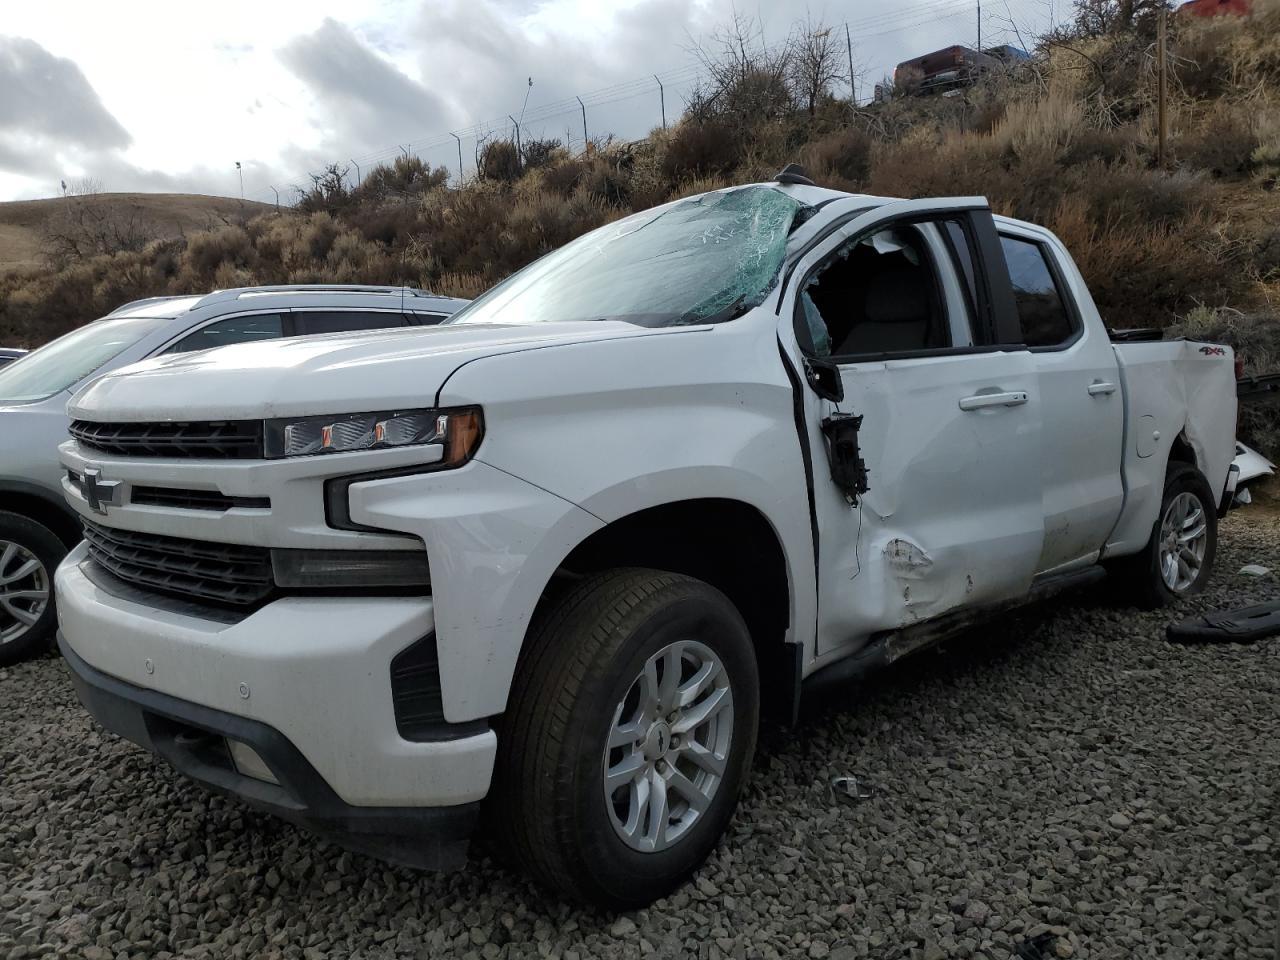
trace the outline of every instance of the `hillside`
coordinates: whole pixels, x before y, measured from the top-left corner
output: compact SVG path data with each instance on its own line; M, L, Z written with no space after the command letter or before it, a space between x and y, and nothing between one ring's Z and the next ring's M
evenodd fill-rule
M72 198L72 202L93 207L120 209L144 231L155 238L175 238L210 229L273 209L269 205L232 198L187 194L104 193L88 197ZM66 197L39 200L0 202L0 271L15 268L40 266L45 230L68 205Z

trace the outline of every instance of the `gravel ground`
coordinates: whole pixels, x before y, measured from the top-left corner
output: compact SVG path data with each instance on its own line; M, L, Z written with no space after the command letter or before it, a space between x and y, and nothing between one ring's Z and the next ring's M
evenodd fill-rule
M627 916L604 916L555 902L523 880L483 861L449 877L417 874L347 853L228 799L210 796L134 746L98 732L77 704L61 661L50 658L0 672L4 725L0 754L0 957L370 957L744 957L1004 958L1040 934L1049 956L1088 958L1277 957L1277 790L1280 785L1280 638L1250 646L1175 647L1162 638L1169 615L1142 614L1100 588L1034 617L1007 621L919 659L815 712L795 730L765 729L754 775L730 835L689 886L656 906ZM1280 596L1276 573L1259 581L1236 573L1248 561L1280 569L1280 512L1256 506L1227 520L1212 588L1184 611ZM831 799L830 777L856 771L879 782L879 795L853 807Z

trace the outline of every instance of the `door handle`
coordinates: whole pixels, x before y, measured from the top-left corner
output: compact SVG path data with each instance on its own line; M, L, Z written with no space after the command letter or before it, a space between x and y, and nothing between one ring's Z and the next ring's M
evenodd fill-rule
M960 399L959 404L960 409L966 411L972 411L995 406L1011 407L1028 403L1029 396L1025 391L1008 392L979 394Z
M1100 381L1095 381L1087 387L1088 392L1090 396L1109 395L1115 392L1117 388L1115 383Z

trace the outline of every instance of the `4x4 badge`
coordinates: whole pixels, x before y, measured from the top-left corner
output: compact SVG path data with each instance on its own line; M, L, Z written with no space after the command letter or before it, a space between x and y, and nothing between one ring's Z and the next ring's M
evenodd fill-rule
M97 513L106 514L106 506L115 504L120 481L106 481L102 479L100 469L94 468L86 468L83 473L82 484L82 491L86 501L91 509Z

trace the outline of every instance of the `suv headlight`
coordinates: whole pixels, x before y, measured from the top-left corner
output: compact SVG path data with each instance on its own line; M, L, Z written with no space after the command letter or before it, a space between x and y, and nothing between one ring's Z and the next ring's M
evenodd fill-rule
M478 406L452 409L392 411L372 413L275 419L266 422L266 457L283 458L419 445L439 445L444 448L439 467L459 467L470 459L483 437L483 418Z

